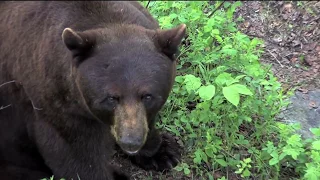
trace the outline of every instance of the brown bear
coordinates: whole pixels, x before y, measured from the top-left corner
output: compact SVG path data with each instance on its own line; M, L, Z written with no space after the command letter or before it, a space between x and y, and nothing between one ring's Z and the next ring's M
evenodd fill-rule
M186 25L183 24L172 29L162 30L146 9L137 2L81 1L37 1L14 2L5 1L0 3L0 180L32 180L51 177L70 179L92 180L127 179L127 175L110 165L111 158L115 144L128 154L134 163L145 169L167 170L177 165L180 158L179 147L173 137L167 134L158 132L155 128L156 116L164 104L171 90L175 76L175 55L186 32Z

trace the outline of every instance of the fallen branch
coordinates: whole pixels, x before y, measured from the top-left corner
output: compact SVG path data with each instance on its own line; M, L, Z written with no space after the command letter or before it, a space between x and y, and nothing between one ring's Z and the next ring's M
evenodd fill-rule
M274 58L279 64L281 67L284 67L274 54L269 50L267 50Z
M220 5L207 17L209 18L214 15L214 14L217 10L221 8L221 6L227 1L222 1Z
M145 8L148 9L149 3L150 5L151 0L149 0Z

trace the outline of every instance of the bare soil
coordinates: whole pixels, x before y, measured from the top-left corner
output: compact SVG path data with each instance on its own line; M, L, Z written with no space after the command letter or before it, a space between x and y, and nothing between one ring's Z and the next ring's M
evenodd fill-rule
M256 37L264 40L265 44L265 52L261 58L261 62L265 64L272 64L272 71L285 88L292 88L297 87L301 90L312 90L320 88L320 23L320 1L297 1L293 2L287 1L250 1L242 3L244 4L238 10L235 16L242 16L245 21L239 24L239 29L244 33L252 37Z
M264 52L261 58L261 63L268 65L272 65L271 69L274 74L282 84L285 89L289 89L296 88L300 91L306 92L310 90L320 89L320 8L320 1L304 1L300 2L280 1L242 1L243 5L235 12L235 18L241 17L245 20L238 24L238 29L249 36L262 39L265 43ZM127 157L123 154L117 152L114 157L114 164L118 166L127 173L131 175L131 179L137 180L152 179L165 179L169 180L184 179L197 179L199 178L186 177L181 173L174 171L165 172L145 171L131 164ZM224 176L219 171L212 174L216 177ZM234 175L231 179L242 179L238 176Z

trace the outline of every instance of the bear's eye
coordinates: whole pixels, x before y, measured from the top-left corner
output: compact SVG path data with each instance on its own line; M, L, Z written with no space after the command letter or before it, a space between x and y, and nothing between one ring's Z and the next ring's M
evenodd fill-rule
M117 101L117 97L109 97L107 98L108 102L113 103L115 103Z
M142 100L147 102L152 100L153 98L151 94L146 94L142 96Z
M113 105L114 104L116 104L119 100L119 98L114 96L110 96L106 98L103 102L106 102Z

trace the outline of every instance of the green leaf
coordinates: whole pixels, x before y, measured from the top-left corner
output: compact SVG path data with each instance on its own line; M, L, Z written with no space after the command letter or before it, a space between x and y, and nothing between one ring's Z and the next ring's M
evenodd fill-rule
M189 75L185 75L185 79L184 81L186 85L186 88L189 93L192 91L194 91L198 89L201 85L201 79L197 77L193 76L195 75L187 74Z
M252 118L248 116L244 116L242 117L245 121L249 122L252 122Z
M231 74L224 72L220 74L216 77L215 82L217 85L221 86L229 81L232 81L233 79L231 76Z
M256 38L252 39L252 41L250 43L251 48L252 47L256 47L256 45L261 44L261 41Z
M183 16L178 16L179 21L181 21L183 23L187 22L187 18L186 20Z
M230 68L226 67L227 66L219 66L215 68L215 71L218 73L222 73ZM228 73L226 73L230 75L230 77L232 76Z
M287 154L283 152L284 153L281 153L279 157L279 161L281 161Z
M220 33L218 29L214 29L211 31L211 35L219 35L219 33Z
M214 36L216 40L220 43L224 42L223 41L222 37L218 35L216 35Z
M199 164L200 164L202 160L201 155L201 151L200 153L199 149L195 152L194 156L195 154L195 158L193 159L194 163Z
M175 79L176 82L181 83L184 81L184 77L182 76L176 76Z
M318 180L320 178L319 173L319 169L310 163L308 163L306 164L307 168L305 172L306 172L304 176L306 179L311 180Z
M226 167L227 167L227 162L225 160L221 159L216 159L215 161L221 165L221 166Z
M186 175L190 174L190 170L188 168L184 168L184 174Z
M287 155L291 155L291 157L295 160L297 160L298 154L299 156L302 151L303 153L303 149L301 148L293 148L286 146L283 148L283 152L287 154Z
M244 162L247 164L251 162L252 162L251 158L247 158L243 160L245 161Z
M271 83L270 82L266 80L263 80L259 83L262 85L270 85Z
M170 14L169 17L171 17L173 19L177 17L178 15L174 13Z
M213 149L209 148L206 148L205 150L205 154L206 153L208 157L213 158L214 156L214 154Z
M227 86L229 87L224 87L223 90L223 94L226 99L231 103L236 106L239 104L240 98L240 94L239 94L237 89L231 86Z
M318 141L314 141L312 144L312 148L316 150L320 150L320 140L316 140Z
M313 159L320 161L320 151L318 151L312 150L311 153L310 157Z
M310 131L316 136L320 136L320 128L310 128Z
M248 177L252 174L251 173L248 169L245 169L242 173L242 174L244 177Z
M269 161L269 165L273 166L274 165L278 163L279 161L279 159L274 157L275 158L273 158Z
M246 95L248 95L252 96L253 95L251 91L245 86L240 84L235 84L231 85L233 88L237 89L238 93Z
M228 8L231 4L230 2L226 2L223 4L224 8Z
M235 83L239 82L240 81L236 79L232 79L232 80L226 82L226 85L229 86Z
M202 159L206 162L208 162L208 159L206 153L201 150L199 151L201 151L201 155Z
M236 80L240 80L242 78L246 76L247 75L240 75L235 78Z
M233 56L234 56L239 52L235 49L222 49L221 52L228 55Z
M262 149L267 151L267 153L271 154L272 152L276 150L276 148L273 143L274 142L268 141L267 143L267 147L266 147Z
M301 147L303 146L301 142L301 135L295 134L293 135L292 136L288 138L287 143L288 144L292 146L293 147Z
M178 171L182 171L184 168L181 166L176 166L174 169Z
M215 94L215 86L213 85L209 85L207 86L201 86L199 89L199 94L200 98L204 99L205 100L211 100Z

